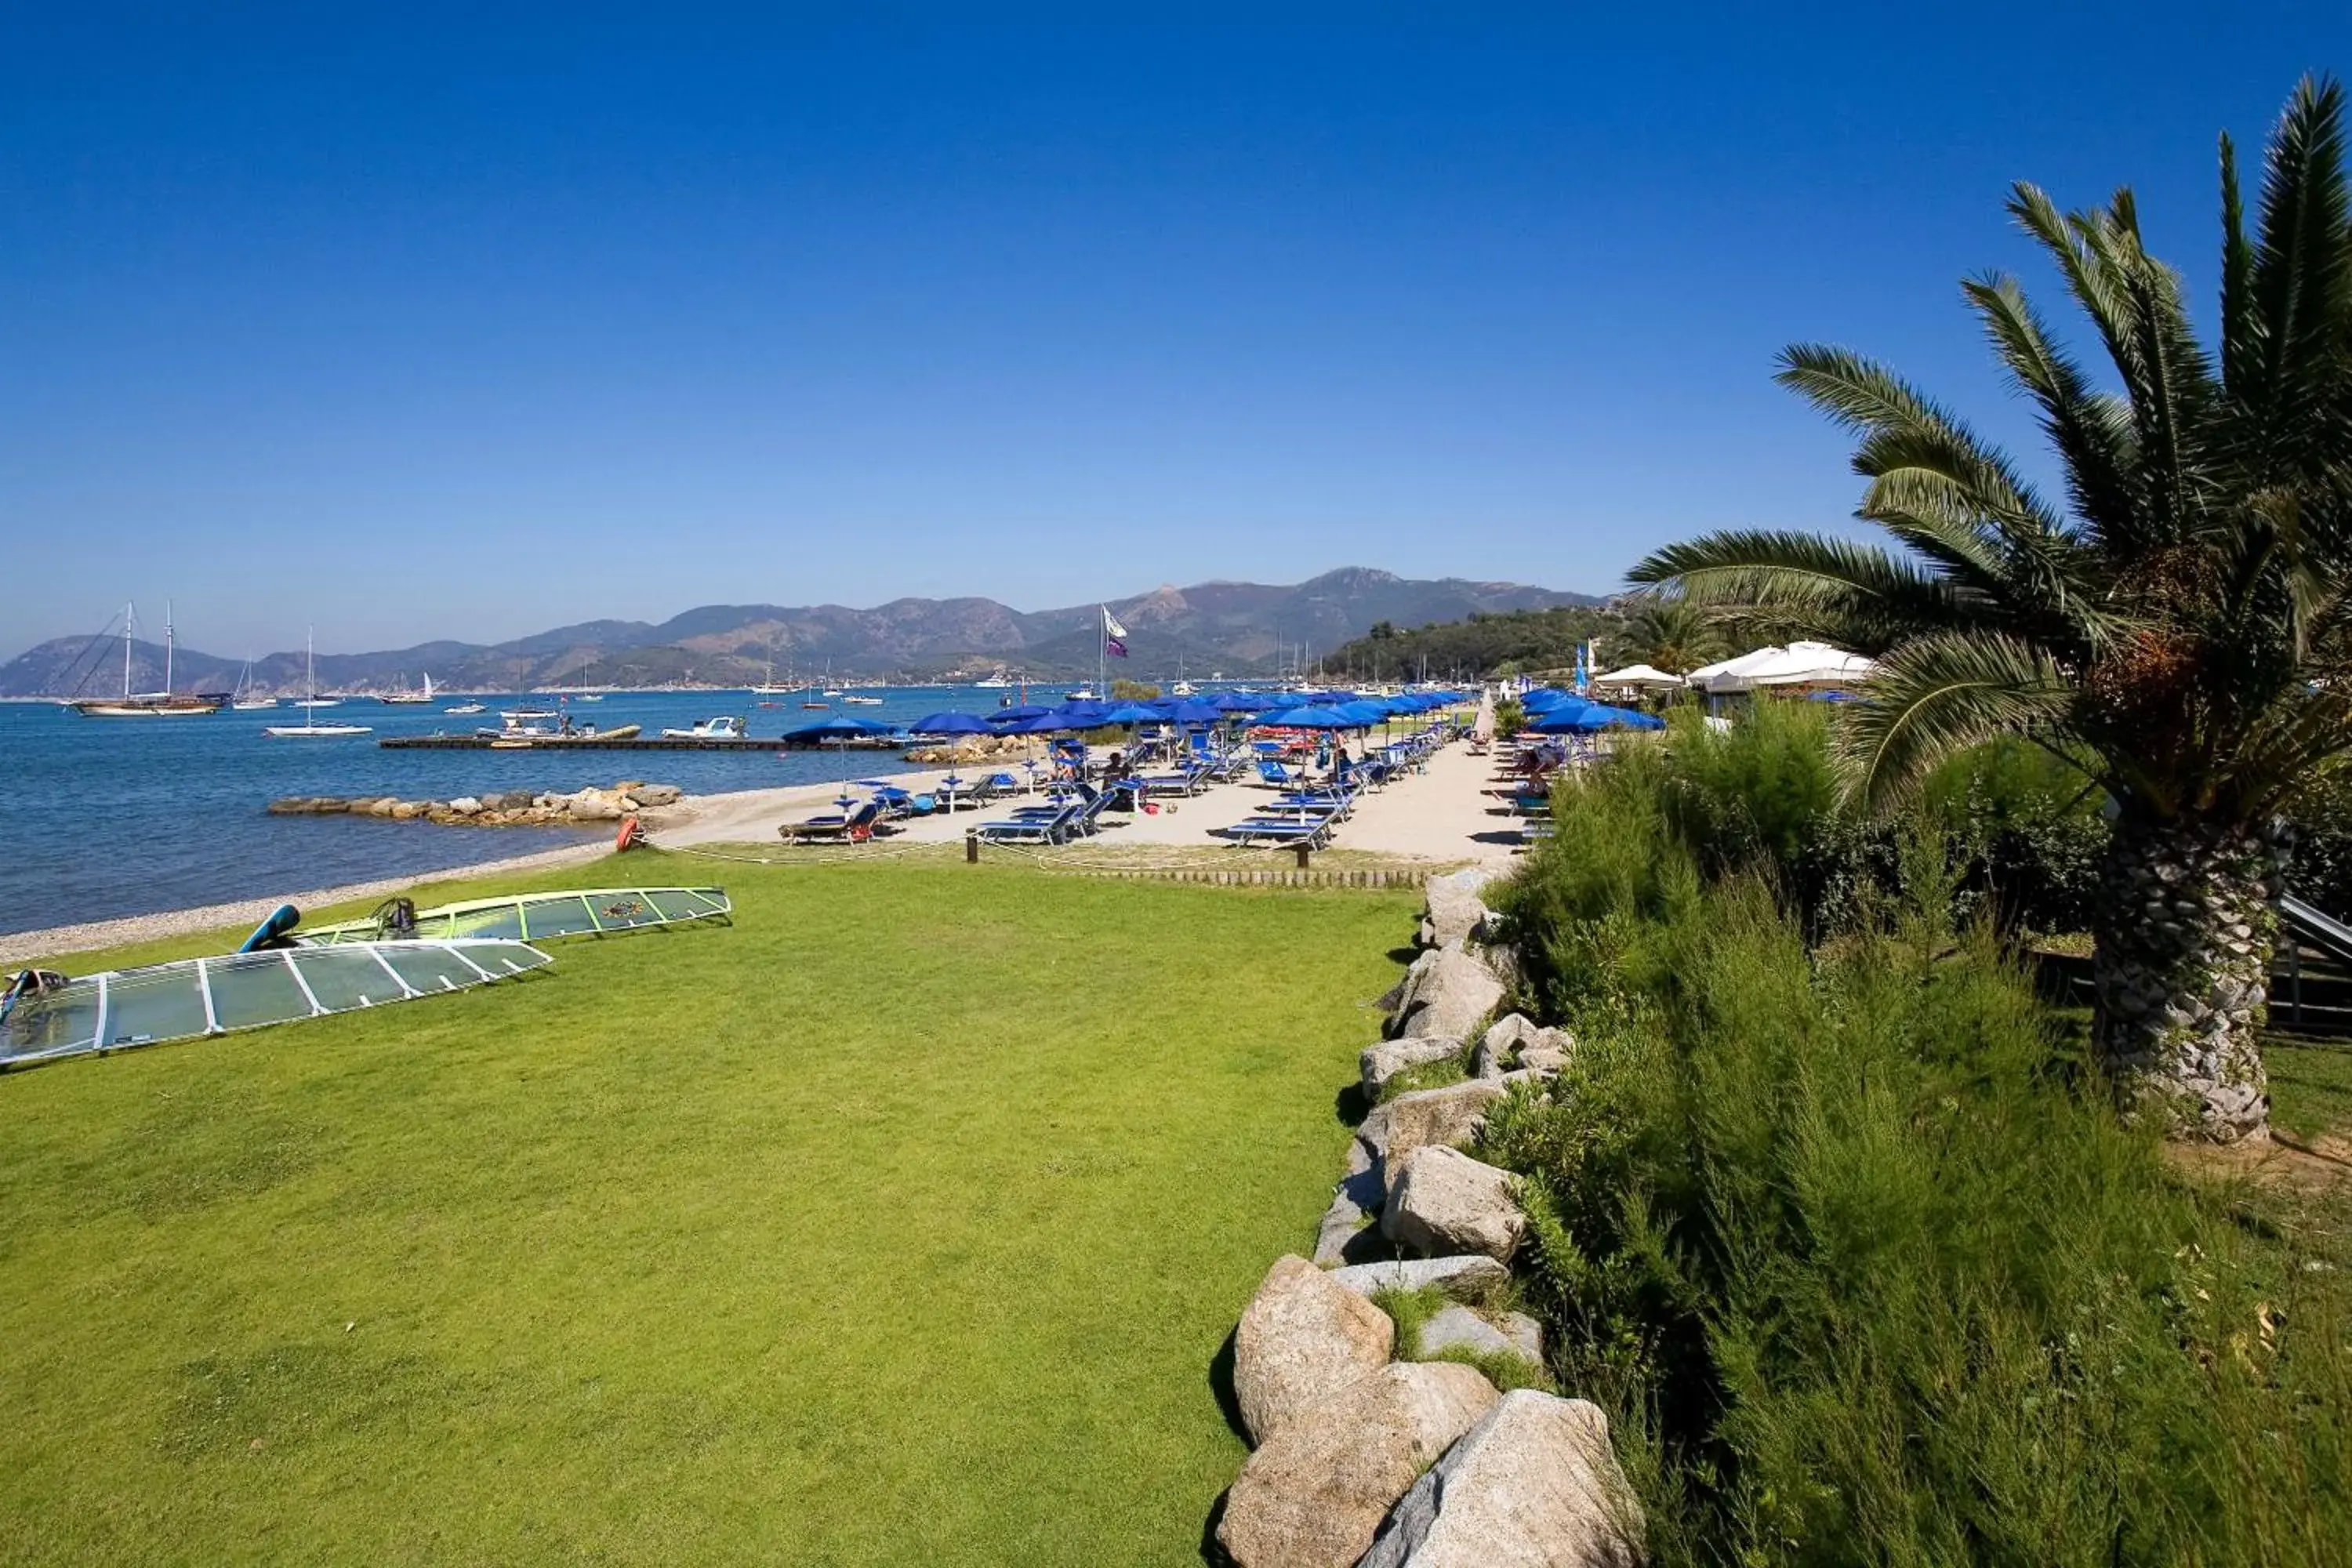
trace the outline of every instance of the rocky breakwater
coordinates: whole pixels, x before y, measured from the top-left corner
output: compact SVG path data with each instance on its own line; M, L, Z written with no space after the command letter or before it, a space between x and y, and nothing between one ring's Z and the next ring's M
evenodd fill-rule
M267 810L273 816L342 815L395 821L422 820L444 826L597 826L636 816L646 826L658 825L660 809L677 805L684 793L677 785L625 780L608 788L590 787L565 794L522 790L456 796L446 800L407 800L394 796L294 796L271 801Z
M1480 946L1498 923L1479 900L1483 872L1432 880L1421 958L1386 999L1388 1038L1361 1053L1362 1088L1375 1106L1359 1130L1313 1259L1284 1257L1266 1274L1234 1336L1234 1396L1255 1449L1224 1500L1216 1540L1238 1568L1634 1568L1643 1562L1643 1517L1613 1453L1606 1415L1591 1403L1528 1386L1500 1394L1486 1371L1507 1382L1549 1383L1540 1324L1512 1310L1512 1263L1528 1236L1517 1177L1468 1153L1491 1110L1511 1093L1548 1095L1576 1048L1572 1037L1513 1014L1490 1021L1510 988L1508 953ZM1403 1334L1381 1302L1433 1289L1448 1300ZM1400 1093L1399 1074L1431 1071L1465 1074L1459 1081ZM1519 1358L1532 1375L1506 1377L1494 1357Z
M905 753L906 761L932 765L967 764L992 761L1013 762L1035 753L1037 742L1034 736L975 735L959 738L952 742L913 747Z

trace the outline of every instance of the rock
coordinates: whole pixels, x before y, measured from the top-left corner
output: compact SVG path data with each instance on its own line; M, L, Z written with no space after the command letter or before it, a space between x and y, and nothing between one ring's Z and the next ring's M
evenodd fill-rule
M1395 1166L1381 1219L1383 1235L1429 1257L1476 1252L1507 1263L1525 1237L1526 1221L1515 1200L1516 1177L1443 1144L1416 1149Z
M1459 872L1428 879L1424 885L1428 911L1425 944L1442 948L1460 948L1479 931L1492 913L1482 901L1478 894L1496 874L1475 868Z
M1489 1027L1482 1038L1474 1059L1474 1073L1480 1078L1501 1078L1513 1065L1553 1073L1565 1064L1575 1041L1565 1030L1539 1027L1521 1015L1514 1012Z
M673 805L682 798L683 792L678 786L660 784L639 784L624 792L638 807L650 808Z
M1255 1440L1263 1444L1296 1415L1382 1368L1389 1361L1394 1335L1393 1321L1364 1298L1330 1282L1323 1271L1303 1258L1289 1255L1275 1262L1243 1316L1235 1336L1234 1384L1243 1416Z
M584 798L576 796L566 804L565 814L574 819L586 821L616 820L625 814L620 805L600 795L592 795Z
M1544 1361L1544 1344L1542 1326L1538 1320L1526 1313L1513 1311L1503 1314L1499 1326L1505 1339L1514 1352L1540 1365Z
M1566 1068L1570 1059L1572 1037L1568 1037L1564 1031L1548 1031L1569 1042L1568 1046L1546 1044L1532 1044L1522 1046L1519 1054L1520 1070L1546 1078L1556 1076Z
M417 802L399 802L393 806L388 815L395 820L412 820L424 814L426 808L425 804Z
M1382 1524L1359 1568L1639 1568L1643 1518L1611 1448L1606 1417L1594 1405L1529 1390L1502 1395L1474 1427L1412 1486Z
M1414 991L1423 976L1434 967L1439 954L1433 950L1422 953L1409 965L1404 975L1379 998L1376 1005L1384 1011L1392 1015L1401 1012L1410 1004Z
M1384 1194L1376 1162L1360 1140L1350 1140L1348 1167L1320 1225L1313 1261L1320 1266L1344 1262L1361 1238L1378 1239L1376 1231L1369 1230L1365 1222L1380 1209Z
M482 803L478 798L471 796L458 796L447 802L446 808L449 813L460 816L471 816L482 811Z
M1474 1139L1488 1109L1507 1092L1507 1079L1472 1079L1460 1083L1402 1094L1375 1108L1360 1129L1357 1136L1391 1172L1415 1149L1431 1144L1458 1144Z
M368 813L373 816L390 818L401 803L394 797L382 797L368 803ZM351 809L357 811L359 803L355 802Z
M1444 1258L1378 1261L1332 1269L1327 1276L1332 1282L1367 1296L1382 1289L1413 1291L1434 1285L1457 1300L1477 1300L1508 1281L1509 1270L1501 1263L1484 1255L1471 1254Z
M1432 1357L1445 1350L1459 1348L1482 1352L1517 1355L1540 1364L1542 1360L1541 1324L1525 1313L1507 1313L1500 1327L1459 1305L1445 1308L1428 1320L1421 1328L1418 1352L1423 1357Z
M1229 1494L1217 1537L1239 1568L1349 1568L1370 1545L1382 1520L1419 1475L1492 1408L1498 1395L1484 1377L1467 1366L1443 1363L1392 1364L1301 1412L1249 1457Z
M1390 1079L1407 1069L1459 1055L1463 1047L1460 1039L1444 1037L1421 1037L1390 1041L1364 1047L1360 1054L1360 1075L1367 1097L1376 1099Z
M1410 994L1392 1020L1391 1037L1469 1037L1504 995L1503 982L1486 963L1459 949L1438 949L1434 961L1412 985Z

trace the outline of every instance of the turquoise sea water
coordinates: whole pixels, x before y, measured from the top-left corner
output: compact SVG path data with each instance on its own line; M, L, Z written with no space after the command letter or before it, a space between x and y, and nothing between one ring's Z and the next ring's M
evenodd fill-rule
M485 716L446 716L442 708L467 699L449 695L426 707L392 707L358 700L319 711L319 721L373 725L375 734L347 739L272 740L263 727L302 722L299 708L169 719L100 720L46 704L0 703L0 755L8 779L0 813L0 932L11 932L465 866L582 839L571 829L467 829L339 816L272 818L263 808L277 796L387 795L428 799L522 788L563 791L629 778L676 784L694 793L825 782L903 769L897 752L809 752L384 751L374 743L381 736L470 731L521 700L488 695ZM1005 693L965 688L882 689L885 704L803 710L799 696L762 700L740 692L615 693L572 710L602 729L635 722L651 734L722 712L745 717L755 738L838 715L898 724L944 709L985 715ZM1029 688L1033 699L1056 701L1067 688Z

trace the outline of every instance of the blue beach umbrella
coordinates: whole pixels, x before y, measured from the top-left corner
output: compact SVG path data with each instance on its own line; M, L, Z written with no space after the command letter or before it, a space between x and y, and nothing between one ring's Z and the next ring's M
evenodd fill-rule
M992 727L988 721L973 715L958 712L940 712L925 716L908 727L916 733L948 735L967 735L991 732Z
M1187 724L1213 722L1223 717L1223 710L1212 701L1196 699L1178 699L1151 704L1169 721Z
M1020 719L996 727L999 733L1022 734L1049 734L1069 728L1085 726L1074 726L1066 717L1047 710L1038 710Z
M1315 730L1342 730L1359 727L1357 723L1330 708L1312 705L1267 714L1258 721L1265 726Z
M1139 703L1124 703L1112 708L1101 713L1095 722L1104 725L1126 725L1163 722L1167 717L1153 707Z
M1000 726L1021 721L1033 719L1050 712L1048 709L1034 705L1021 705L998 710L989 715L987 721L990 724Z

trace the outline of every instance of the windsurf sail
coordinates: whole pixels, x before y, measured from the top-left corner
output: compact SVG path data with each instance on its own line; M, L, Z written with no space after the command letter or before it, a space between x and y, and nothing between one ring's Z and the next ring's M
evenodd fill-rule
M0 1070L84 1055L220 1034L403 1002L509 978L549 964L550 957L520 942L501 941L422 941L355 943L331 948L292 949L192 959L70 979L45 972L29 972L0 995Z
M719 888L639 888L562 890L466 901L418 910L404 910L395 920L388 904L368 919L295 931L292 940L300 945L323 946L374 940L394 934L436 939L499 939L524 942L608 934L666 924L719 920L731 915L731 902Z

